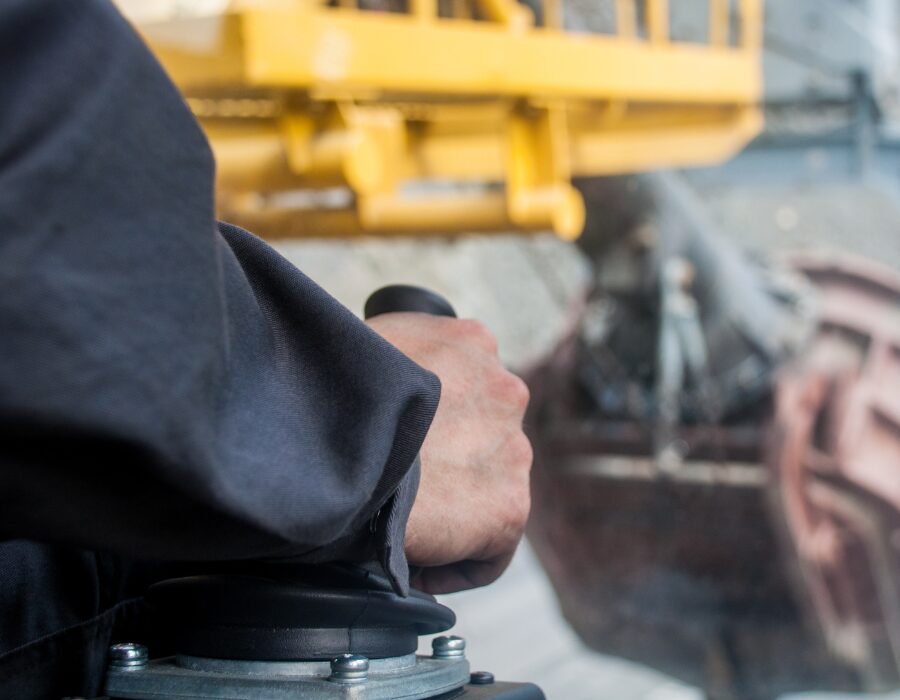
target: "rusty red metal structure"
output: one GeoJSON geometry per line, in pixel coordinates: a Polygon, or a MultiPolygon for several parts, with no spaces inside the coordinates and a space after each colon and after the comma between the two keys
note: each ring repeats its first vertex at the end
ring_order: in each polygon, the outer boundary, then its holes
{"type": "Polygon", "coordinates": [[[797,598],[836,656],[858,669],[867,688],[891,688],[900,684],[900,278],[880,267],[858,260],[805,256],[794,262],[820,289],[819,328],[808,351],[785,369],[776,385],[773,443],[767,459],[772,472],[773,514],[780,519],[786,547],[785,561],[791,566],[797,598]]]}
{"type": "Polygon", "coordinates": [[[820,688],[834,690],[882,690],[900,685],[900,276],[873,264],[836,257],[806,255],[790,262],[815,287],[815,321],[805,346],[774,373],[770,395],[743,412],[712,425],[696,421],[678,425],[676,437],[684,458],[675,469],[660,467],[651,425],[607,414],[583,398],[586,345],[582,332],[566,339],[552,359],[532,373],[532,424],[536,456],[530,537],[558,593],[563,613],[591,647],[646,663],[704,688],[711,698],[772,698],[787,692],[820,688]]]}

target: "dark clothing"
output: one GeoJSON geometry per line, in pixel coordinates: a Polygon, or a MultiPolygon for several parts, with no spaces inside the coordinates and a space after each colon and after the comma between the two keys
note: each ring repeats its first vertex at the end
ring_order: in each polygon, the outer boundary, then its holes
{"type": "Polygon", "coordinates": [[[167,577],[167,567],[133,562],[116,555],[20,540],[0,543],[0,640],[4,644],[0,659],[0,697],[4,700],[57,699],[67,696],[92,698],[100,694],[108,647],[112,642],[134,641],[146,642],[154,652],[161,651],[158,640],[153,638],[141,593],[149,582],[167,577]]]}
{"type": "Polygon", "coordinates": [[[0,0],[0,352],[0,668],[0,698],[95,694],[102,654],[116,622],[134,613],[125,600],[140,593],[134,560],[196,561],[272,558],[312,561],[378,558],[400,592],[408,586],[402,535],[417,485],[416,455],[438,404],[439,382],[391,346],[258,238],[213,218],[213,160],[206,140],[179,95],[143,44],[108,2],[98,0],[0,0]],[[59,668],[59,647],[82,648],[80,671],[32,693],[6,691],[12,671],[42,675],[59,668]]]}

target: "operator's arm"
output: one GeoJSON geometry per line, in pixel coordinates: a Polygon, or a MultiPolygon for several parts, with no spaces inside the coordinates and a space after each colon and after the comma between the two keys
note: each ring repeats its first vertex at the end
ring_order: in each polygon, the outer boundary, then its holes
{"type": "Polygon", "coordinates": [[[213,217],[213,162],[205,139],[179,95],[137,37],[109,4],[98,0],[15,0],[0,4],[0,334],[0,537],[48,540],[162,559],[225,559],[258,557],[365,558],[376,550],[399,585],[404,580],[403,528],[416,491],[416,457],[439,400],[439,380],[404,356],[259,240],[233,227],[218,228],[213,217]]]}

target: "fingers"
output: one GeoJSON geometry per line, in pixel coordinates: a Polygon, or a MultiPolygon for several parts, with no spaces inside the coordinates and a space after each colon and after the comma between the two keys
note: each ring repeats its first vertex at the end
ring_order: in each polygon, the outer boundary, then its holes
{"type": "Polygon", "coordinates": [[[405,312],[383,314],[366,320],[367,324],[388,339],[401,340],[401,346],[412,328],[412,336],[421,336],[423,332],[432,338],[459,345],[478,349],[493,356],[497,356],[498,348],[496,337],[486,325],[476,319],[462,319],[434,316],[421,313],[405,312]]]}
{"type": "Polygon", "coordinates": [[[521,378],[505,369],[498,362],[491,366],[490,377],[488,381],[488,392],[493,399],[507,408],[509,413],[520,418],[524,416],[530,398],[530,394],[526,384],[521,378]]]}
{"type": "Polygon", "coordinates": [[[531,446],[521,427],[529,398],[526,383],[503,367],[497,353],[497,340],[486,326],[477,320],[444,318],[408,313],[376,315],[367,322],[413,360],[438,375],[443,385],[437,412],[420,451],[421,465],[420,486],[407,523],[405,549],[410,564],[425,567],[414,579],[412,585],[432,593],[446,593],[485,585],[497,579],[509,562],[523,533],[530,505],[529,475],[532,459],[531,446]]]}
{"type": "Polygon", "coordinates": [[[411,586],[432,595],[440,595],[452,593],[488,585],[498,579],[508,566],[513,556],[514,551],[497,559],[489,561],[481,561],[467,560],[447,565],[421,569],[411,580],[411,586]]]}

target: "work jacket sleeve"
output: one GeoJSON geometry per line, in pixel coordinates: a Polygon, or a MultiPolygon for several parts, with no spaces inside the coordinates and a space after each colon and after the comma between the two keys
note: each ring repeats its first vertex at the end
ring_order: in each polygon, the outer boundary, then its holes
{"type": "Polygon", "coordinates": [[[418,479],[416,456],[438,403],[438,379],[405,357],[257,237],[213,219],[213,161],[207,142],[182,99],[136,34],[106,0],[12,0],[0,4],[0,317],[0,537],[54,541],[152,559],[207,560],[292,557],[312,561],[379,557],[399,591],[407,587],[402,535],[418,479]]]}

